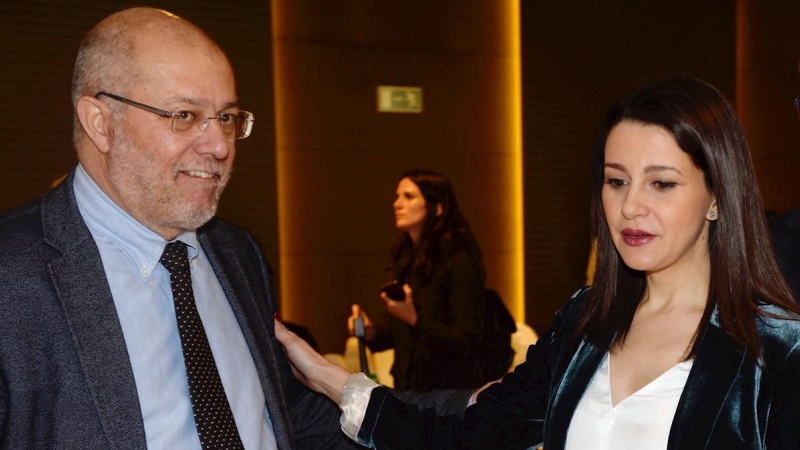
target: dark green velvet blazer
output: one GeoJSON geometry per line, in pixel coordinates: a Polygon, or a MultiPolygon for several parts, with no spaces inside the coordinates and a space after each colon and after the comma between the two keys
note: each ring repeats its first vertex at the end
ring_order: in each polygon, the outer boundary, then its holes
{"type": "MultiPolygon", "coordinates": [[[[573,328],[584,292],[580,290],[556,316],[551,327],[528,352],[526,361],[503,379],[480,394],[477,403],[467,409],[464,417],[437,415],[433,409],[423,410],[402,402],[384,388],[374,390],[358,437],[361,443],[381,449],[533,449],[542,444],[546,450],[563,450],[573,412],[607,351],[584,341],[570,345],[569,334],[573,328]]],[[[669,438],[668,449],[800,449],[800,321],[759,317],[758,327],[763,346],[763,356],[760,362],[734,345],[732,338],[720,329],[715,313],[701,340],[701,344],[676,411],[669,438]]],[[[783,315],[781,310],[768,306],[763,310],[783,315]]]]}

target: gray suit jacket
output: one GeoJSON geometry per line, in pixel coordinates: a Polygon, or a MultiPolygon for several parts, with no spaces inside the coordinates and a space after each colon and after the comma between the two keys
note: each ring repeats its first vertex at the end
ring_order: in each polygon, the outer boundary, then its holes
{"type": "MultiPolygon", "coordinates": [[[[78,210],[70,177],[43,198],[0,216],[0,449],[146,449],[145,433],[134,378],[117,314],[97,247],[78,210]]],[[[228,298],[253,357],[280,449],[357,448],[339,431],[338,410],[334,404],[303,387],[292,375],[285,354],[275,338],[272,318],[274,311],[265,261],[254,239],[246,232],[216,218],[198,231],[198,237],[228,298]]]]}

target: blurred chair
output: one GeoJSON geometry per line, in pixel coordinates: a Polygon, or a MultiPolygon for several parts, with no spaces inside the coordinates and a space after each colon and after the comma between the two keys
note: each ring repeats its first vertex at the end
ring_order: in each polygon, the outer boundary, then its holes
{"type": "Polygon", "coordinates": [[[384,351],[378,352],[372,354],[373,362],[370,362],[370,368],[378,379],[380,383],[390,388],[394,386],[393,377],[390,372],[393,364],[394,356],[394,349],[389,349],[384,351]]]}
{"type": "MultiPolygon", "coordinates": [[[[376,376],[379,383],[390,388],[394,387],[393,378],[390,373],[394,357],[394,350],[390,349],[385,351],[373,353],[367,348],[366,350],[367,363],[371,372],[376,376]]],[[[343,354],[333,353],[328,353],[323,356],[330,361],[351,372],[356,373],[361,371],[358,347],[358,339],[352,336],[347,339],[343,354]]]]}
{"type": "MultiPolygon", "coordinates": [[[[525,323],[516,322],[517,331],[511,335],[511,345],[515,353],[512,363],[508,371],[511,372],[519,364],[525,361],[528,347],[536,343],[538,337],[535,331],[525,323]]],[[[394,350],[390,349],[385,351],[373,353],[367,347],[366,352],[367,360],[370,370],[376,376],[379,383],[390,388],[394,386],[390,370],[392,366],[394,357],[394,350]]],[[[347,339],[343,354],[329,353],[322,355],[330,361],[351,372],[356,373],[361,371],[358,349],[358,339],[352,336],[347,339]]]]}
{"type": "Polygon", "coordinates": [[[519,364],[525,361],[528,347],[536,343],[538,339],[536,332],[531,327],[526,324],[518,321],[516,324],[517,331],[511,335],[511,345],[515,353],[513,361],[509,369],[510,373],[519,364]]]}

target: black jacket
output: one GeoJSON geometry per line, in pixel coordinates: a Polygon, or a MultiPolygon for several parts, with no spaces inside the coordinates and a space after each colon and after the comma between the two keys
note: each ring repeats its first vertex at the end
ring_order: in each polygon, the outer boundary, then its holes
{"type": "Polygon", "coordinates": [[[394,347],[394,362],[391,372],[394,378],[394,388],[399,391],[411,390],[425,392],[433,390],[475,388],[482,386],[482,370],[480,364],[480,344],[483,319],[483,275],[478,263],[465,250],[457,250],[445,263],[439,266],[429,280],[421,281],[412,274],[407,281],[413,291],[412,296],[417,307],[418,321],[415,327],[411,327],[393,316],[389,317],[389,323],[383,326],[376,324],[376,339],[369,344],[371,351],[379,351],[394,347]]]}
{"type": "MultiPolygon", "coordinates": [[[[493,385],[481,393],[476,404],[468,408],[463,419],[457,416],[438,416],[434,410],[421,410],[400,401],[385,388],[374,389],[358,438],[362,443],[374,445],[376,449],[535,449],[542,443],[547,450],[563,450],[573,413],[607,351],[585,341],[573,345],[569,338],[583,297],[577,294],[556,316],[551,327],[528,352],[527,359],[500,383],[493,385]]],[[[747,450],[762,449],[800,449],[800,422],[797,418],[800,393],[800,321],[760,317],[756,321],[763,348],[763,360],[760,364],[748,353],[737,350],[729,335],[720,329],[715,313],[701,338],[701,344],[678,405],[672,424],[667,449],[747,450]]],[[[774,314],[786,315],[775,307],[767,306],[763,309],[774,314]]]]}

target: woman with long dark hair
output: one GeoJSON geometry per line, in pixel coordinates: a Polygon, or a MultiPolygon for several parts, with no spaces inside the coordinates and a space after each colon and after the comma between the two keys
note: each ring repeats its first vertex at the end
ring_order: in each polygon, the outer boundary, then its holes
{"type": "Polygon", "coordinates": [[[420,410],[395,398],[387,389],[371,385],[330,365],[277,325],[276,330],[303,382],[341,403],[344,431],[360,443],[377,448],[468,448],[527,449],[543,444],[546,450],[669,449],[800,449],[800,424],[796,418],[800,397],[800,313],[774,259],[747,143],[733,108],[715,88],[695,78],[681,75],[647,85],[614,106],[609,113],[593,153],[591,184],[591,229],[598,246],[594,286],[579,290],[556,315],[550,328],[528,352],[527,360],[499,382],[483,390],[463,417],[437,417],[433,410],[420,410]],[[369,402],[357,401],[369,392],[369,402]]]}
{"type": "Polygon", "coordinates": [[[391,370],[395,389],[400,391],[411,390],[419,392],[452,388],[477,388],[483,383],[480,356],[483,292],[485,272],[480,249],[459,207],[450,181],[439,173],[427,170],[412,170],[403,174],[398,184],[394,206],[396,228],[401,231],[390,252],[392,277],[400,295],[393,299],[390,291],[380,293],[389,314],[389,324],[373,324],[356,304],[348,323],[352,334],[354,318],[361,317],[365,319],[366,342],[373,352],[394,348],[394,362],[391,370]]]}

